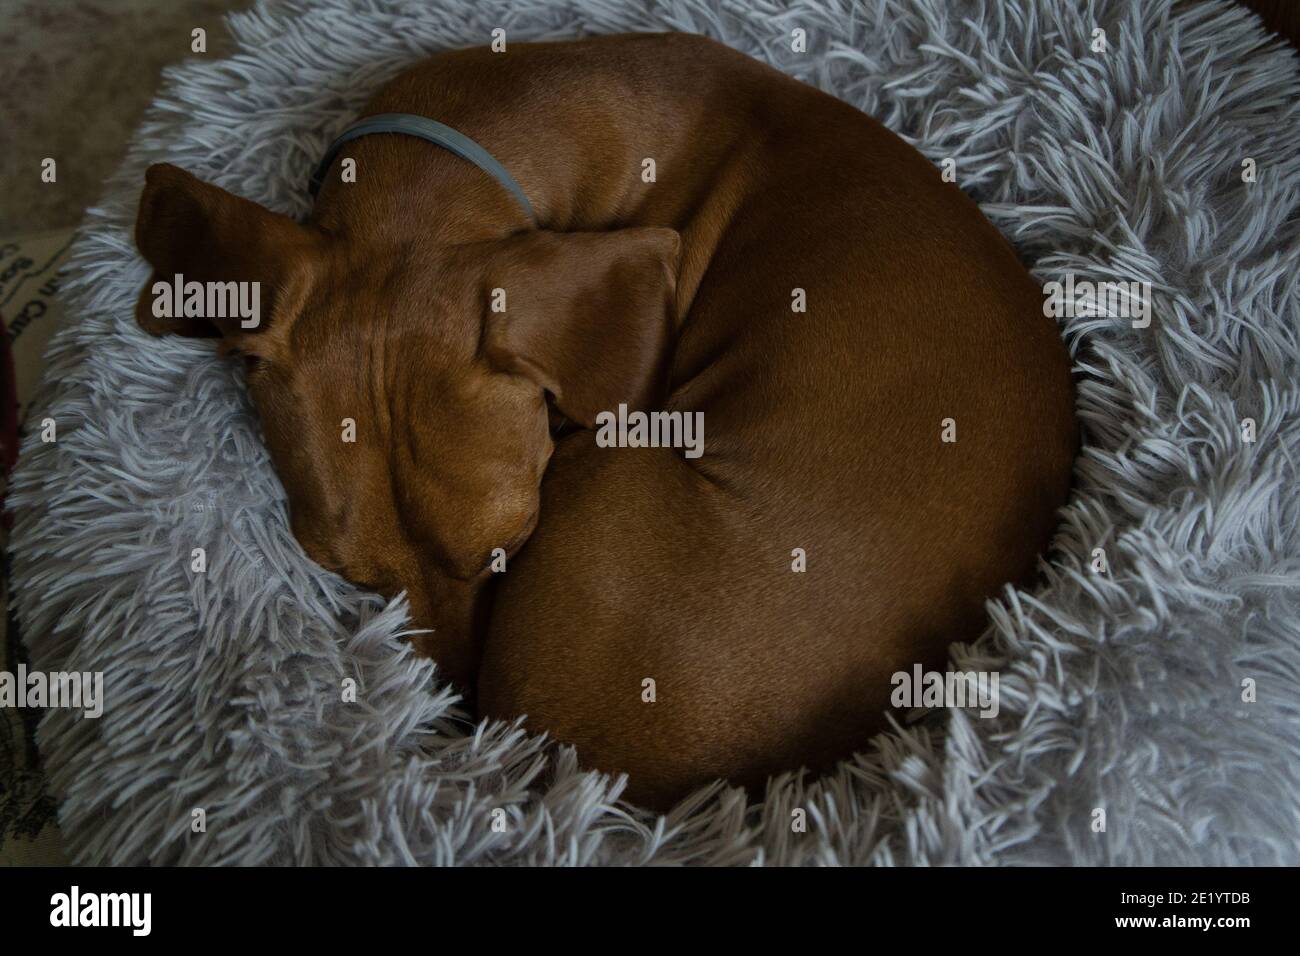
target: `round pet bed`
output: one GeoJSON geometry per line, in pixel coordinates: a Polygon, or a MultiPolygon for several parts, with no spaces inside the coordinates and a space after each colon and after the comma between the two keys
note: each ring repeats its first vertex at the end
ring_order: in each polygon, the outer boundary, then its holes
{"type": "Polygon", "coordinates": [[[103,717],[57,708],[46,713],[39,739],[70,857],[81,863],[1254,863],[1300,863],[1300,240],[1300,76],[1296,57],[1236,4],[1116,0],[662,0],[323,0],[264,4],[229,20],[242,52],[223,62],[197,57],[175,68],[74,251],[68,327],[55,339],[36,421],[55,419],[56,442],[31,429],[11,494],[17,606],[35,669],[103,672],[103,717]],[[512,41],[663,29],[705,32],[874,114],[955,175],[1042,280],[1150,282],[1151,323],[1087,314],[1059,320],[1075,359],[1084,439],[1073,496],[1038,586],[999,594],[981,640],[952,650],[953,668],[1000,671],[998,716],[954,708],[862,743],[861,754],[823,778],[783,776],[757,805],[733,788],[712,786],[661,819],[620,802],[621,781],[581,771],[574,753],[505,723],[472,724],[433,668],[401,643],[407,613],[319,569],[298,548],[237,367],[204,342],[151,339],[135,327],[131,307],[149,272],[132,245],[132,225],[146,164],[164,160],[291,216],[308,212],[307,179],[321,152],[383,80],[440,49],[488,43],[497,27],[512,41]],[[191,571],[194,548],[205,549],[206,571],[191,571]]]}

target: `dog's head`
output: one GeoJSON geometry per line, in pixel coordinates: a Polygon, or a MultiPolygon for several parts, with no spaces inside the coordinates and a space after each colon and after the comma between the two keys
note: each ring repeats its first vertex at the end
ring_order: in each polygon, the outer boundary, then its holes
{"type": "Polygon", "coordinates": [[[672,230],[641,228],[602,233],[522,232],[498,241],[450,245],[385,237],[384,228],[367,228],[364,239],[304,226],[209,184],[171,165],[150,167],[136,223],[136,244],[155,271],[137,303],[137,322],[150,333],[221,337],[225,350],[242,356],[270,455],[287,493],[293,531],[309,558],[387,596],[408,591],[415,625],[436,629],[424,644],[454,681],[471,681],[476,624],[495,549],[514,555],[538,521],[539,485],[552,450],[547,398],[564,417],[590,428],[601,410],[654,404],[664,381],[671,340],[678,237],[672,230]],[[214,301],[233,303],[228,285],[204,302],[204,315],[168,315],[162,286],[173,287],[179,274],[185,283],[257,283],[258,316],[210,314],[214,301]]]}

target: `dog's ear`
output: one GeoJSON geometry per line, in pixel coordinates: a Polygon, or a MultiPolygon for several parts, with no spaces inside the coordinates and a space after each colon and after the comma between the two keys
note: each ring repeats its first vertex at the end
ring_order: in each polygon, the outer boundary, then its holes
{"type": "Polygon", "coordinates": [[[504,301],[504,311],[495,312],[491,303],[486,314],[485,349],[489,361],[501,370],[527,377],[552,394],[557,408],[572,421],[594,428],[597,414],[625,402],[631,408],[651,409],[662,399],[676,330],[675,299],[680,237],[668,228],[637,227],[601,233],[530,232],[504,241],[489,272],[489,290],[502,289],[504,297],[489,295],[489,303],[504,301]]]}
{"type": "MultiPolygon", "coordinates": [[[[302,304],[311,280],[321,238],[288,218],[203,181],[184,170],[166,163],[149,166],[137,216],[135,235],[137,247],[155,271],[138,298],[135,317],[142,328],[154,335],[173,334],[204,337],[223,336],[229,346],[257,354],[265,352],[272,344],[266,330],[278,325],[282,330],[302,304]],[[179,274],[185,283],[257,283],[257,321],[238,314],[189,316],[177,314],[175,298],[162,287],[172,288],[179,274]]],[[[243,288],[246,303],[252,303],[252,286],[243,288]]]]}

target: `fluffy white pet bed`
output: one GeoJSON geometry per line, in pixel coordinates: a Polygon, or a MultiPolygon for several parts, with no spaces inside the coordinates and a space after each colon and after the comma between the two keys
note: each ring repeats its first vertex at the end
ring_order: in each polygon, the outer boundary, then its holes
{"type": "Polygon", "coordinates": [[[69,849],[76,862],[121,863],[1288,863],[1300,863],[1300,420],[1300,86],[1294,54],[1266,36],[1255,16],[1228,2],[1009,0],[673,0],[625,5],[608,0],[328,0],[267,5],[230,19],[243,52],[220,63],[198,57],[175,69],[75,251],[70,325],[52,346],[43,413],[57,421],[57,443],[30,435],[12,496],[18,606],[35,668],[103,672],[108,703],[100,720],[52,709],[39,738],[69,849]],[[306,214],[308,174],[322,150],[382,81],[438,49],[486,43],[497,26],[513,41],[664,28],[707,33],[837,95],[888,123],[939,164],[945,158],[1042,279],[1150,281],[1154,295],[1150,328],[1106,316],[1061,321],[1075,356],[1085,440],[1073,498],[1040,587],[1000,595],[981,641],[952,651],[956,668],[1001,669],[1001,710],[994,720],[953,709],[917,728],[862,741],[862,754],[822,780],[777,779],[759,806],[731,788],[711,787],[662,820],[619,803],[620,781],[578,771],[574,754],[502,723],[472,725],[432,668],[400,643],[406,615],[311,565],[296,544],[235,363],[217,358],[210,344],[146,338],[130,318],[147,271],[130,238],[144,166],[164,159],[289,215],[306,214]],[[207,573],[189,571],[194,547],[207,549],[207,573]],[[793,30],[807,31],[808,53],[791,52],[793,30]],[[358,682],[358,703],[342,702],[344,679],[358,682]],[[1108,571],[1092,571],[1094,548],[1106,552],[1108,571]]]}

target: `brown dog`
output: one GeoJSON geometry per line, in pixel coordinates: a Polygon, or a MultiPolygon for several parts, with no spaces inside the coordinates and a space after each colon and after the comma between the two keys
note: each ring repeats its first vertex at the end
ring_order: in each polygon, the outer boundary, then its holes
{"type": "Polygon", "coordinates": [[[341,182],[337,160],[306,226],[162,165],[149,169],[136,240],[159,279],[261,282],[263,323],[250,332],[227,320],[155,319],[147,286],[137,314],[151,333],[218,334],[249,359],[248,382],[289,501],[294,532],[311,558],[387,595],[407,591],[415,623],[435,629],[419,644],[488,716],[528,715],[530,726],[576,746],[585,766],[630,773],[630,798],[656,808],[719,776],[754,787],[775,771],[827,765],[865,747],[884,719],[895,671],[943,665],[949,642],[973,638],[986,622],[982,603],[1004,583],[1030,577],[1067,495],[1076,443],[1069,359],[1033,281],[973,202],[908,145],[853,108],[712,41],[674,33],[457,51],[408,71],[378,93],[364,113],[405,112],[432,117],[475,139],[516,176],[538,213],[536,229],[507,190],[472,164],[411,136],[373,135],[347,144],[357,182],[341,182]],[[591,426],[617,405],[704,413],[704,456],[690,459],[678,448],[601,448],[591,426]],[[511,555],[505,575],[489,567],[495,547],[511,555]],[[341,420],[356,421],[356,443],[341,442],[341,420]],[[582,427],[551,433],[560,416],[582,427]]]}

